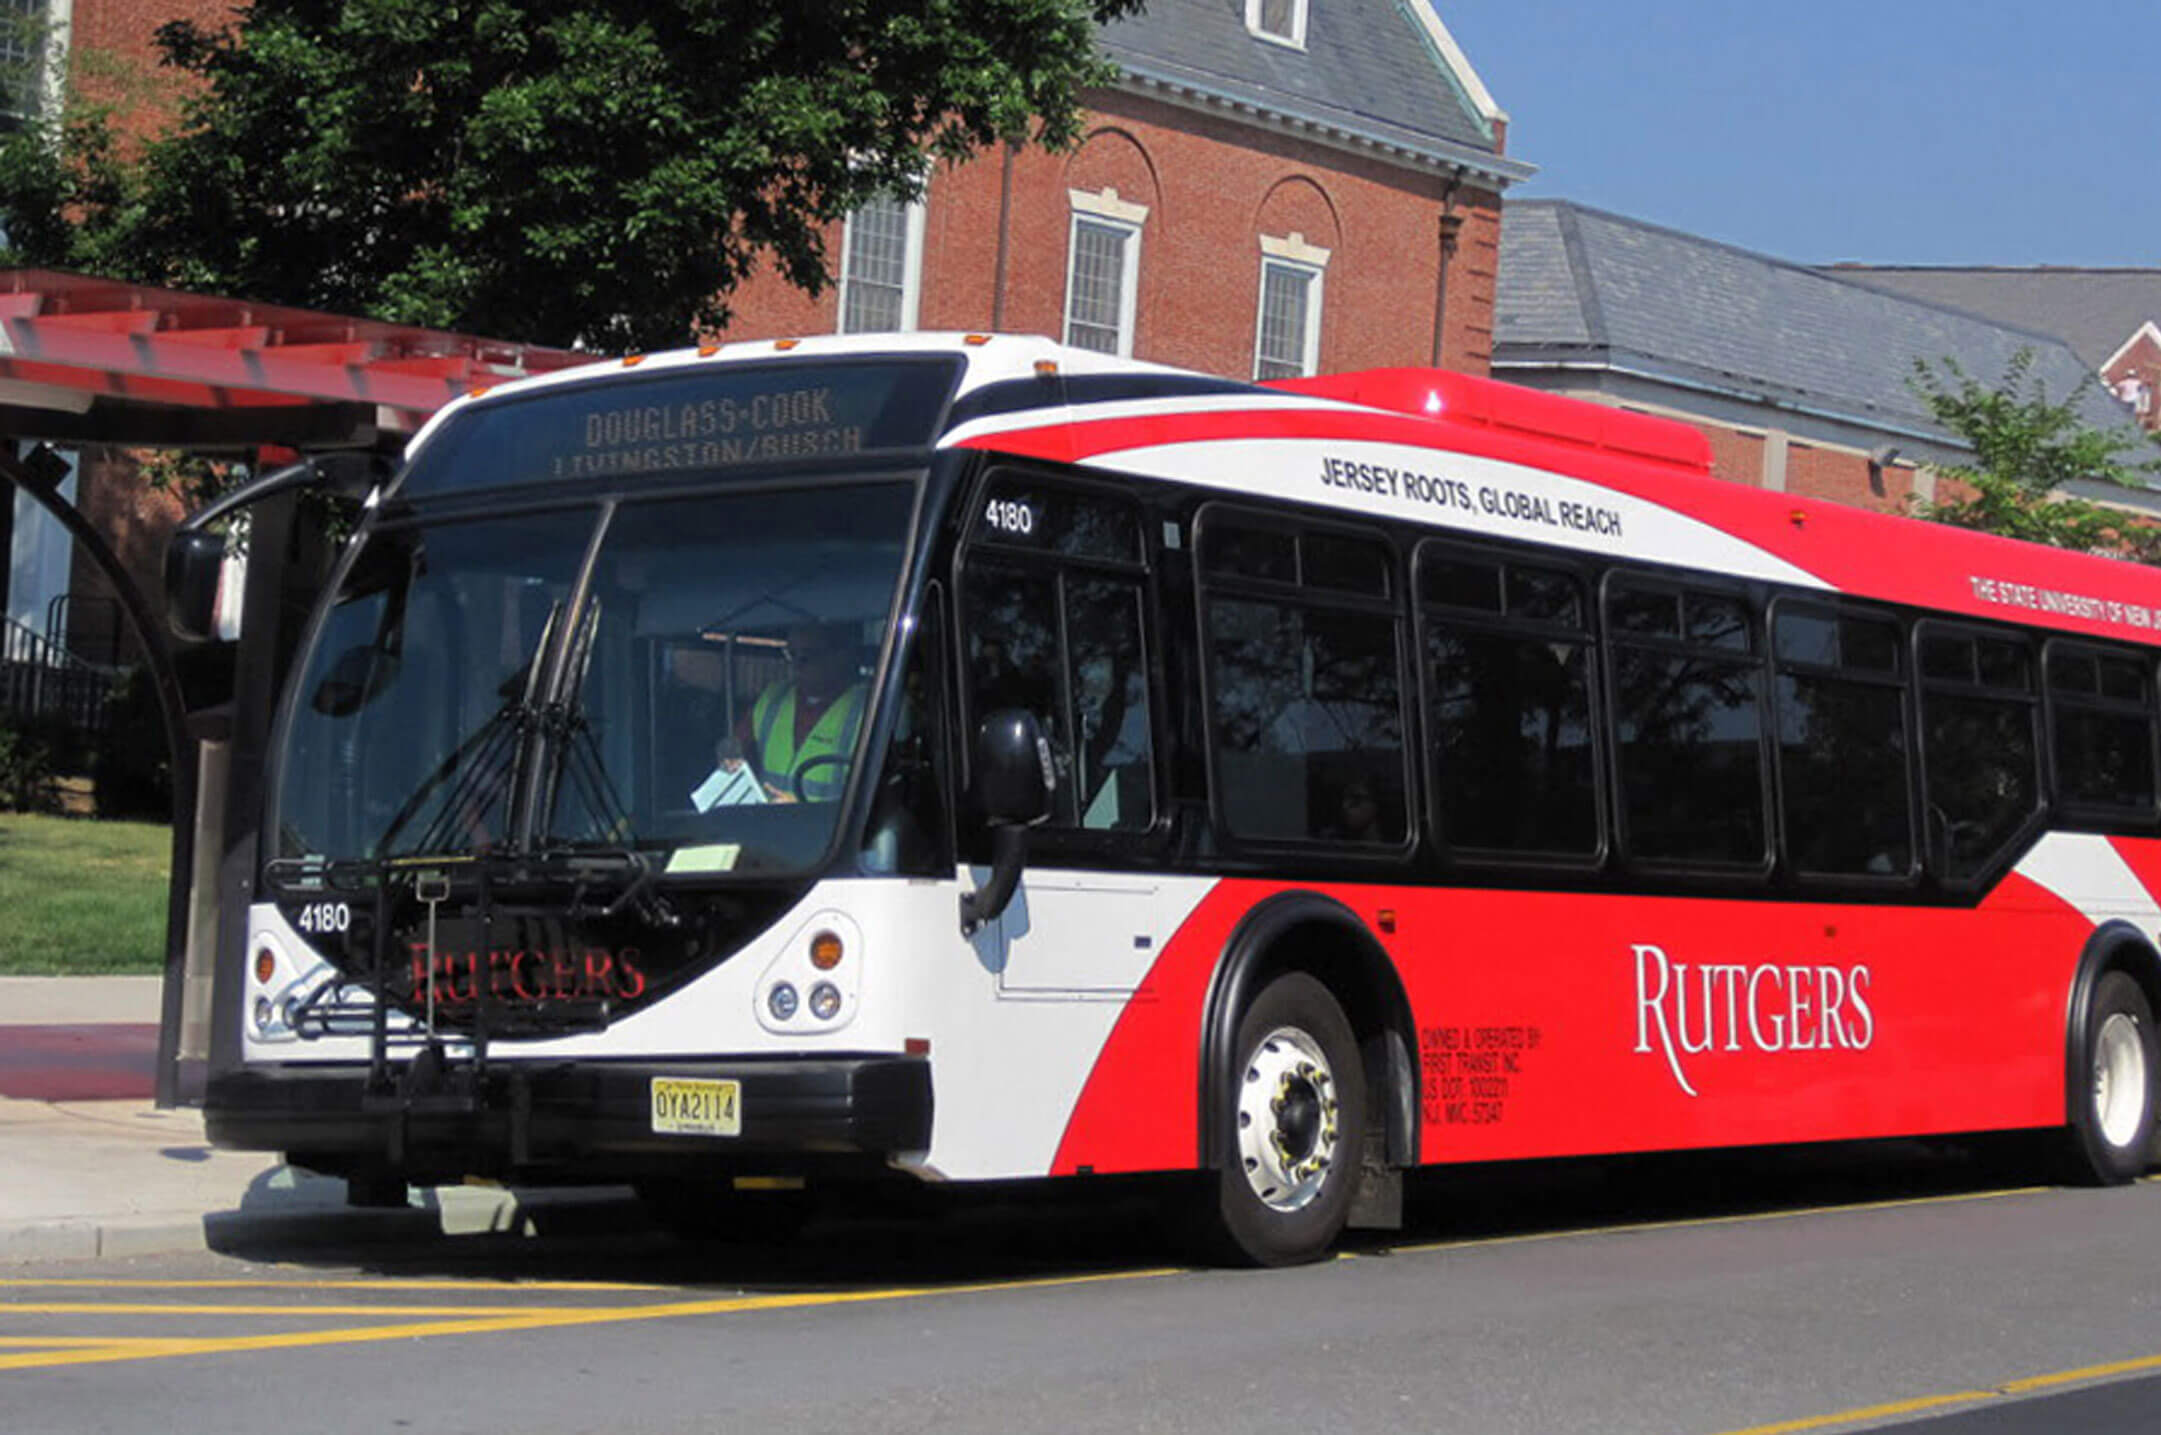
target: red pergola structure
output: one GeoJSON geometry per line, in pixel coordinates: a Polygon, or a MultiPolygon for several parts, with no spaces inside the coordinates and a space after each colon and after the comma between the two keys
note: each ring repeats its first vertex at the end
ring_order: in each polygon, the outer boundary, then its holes
{"type": "MultiPolygon", "coordinates": [[[[196,741],[212,732],[231,747],[237,764],[266,738],[275,655],[292,635],[269,632],[244,642],[234,699],[202,733],[191,732],[179,674],[158,601],[135,584],[106,539],[58,489],[66,466],[45,446],[89,444],[247,453],[251,456],[397,447],[444,404],[473,388],[589,362],[595,355],[140,285],[51,270],[0,270],[0,439],[36,442],[22,457],[14,443],[0,444],[0,479],[10,479],[63,525],[111,582],[143,651],[168,730],[175,808],[157,1097],[162,1106],[198,1100],[200,1075],[180,1054],[193,884],[198,813],[196,741]]],[[[294,513],[291,494],[261,504],[251,534],[250,575],[250,608],[279,627],[282,604],[259,601],[278,590],[294,513]]],[[[247,854],[218,850],[213,899],[247,854]]],[[[213,1012],[212,1047],[236,1042],[231,1013],[213,1012]]],[[[260,797],[245,781],[221,795],[234,804],[260,797]]]]}
{"type": "Polygon", "coordinates": [[[376,446],[399,441],[445,403],[472,388],[588,362],[594,357],[566,350],[145,286],[52,270],[0,270],[0,434],[62,442],[218,450],[376,446]]]}

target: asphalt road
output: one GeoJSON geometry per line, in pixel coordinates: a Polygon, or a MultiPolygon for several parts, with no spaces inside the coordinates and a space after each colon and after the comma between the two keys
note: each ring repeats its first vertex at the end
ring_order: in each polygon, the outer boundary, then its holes
{"type": "Polygon", "coordinates": [[[1896,1423],[1933,1435],[2073,1430],[2104,1435],[2161,1428],[2161,1183],[2100,1191],[2005,1186],[1997,1166],[1897,1147],[1868,1153],[1677,1158],[1454,1172],[1414,1192],[1412,1230],[1319,1266],[1273,1273],[1185,1269],[1144,1199],[967,1208],[932,1217],[825,1219],[787,1248],[681,1247],[602,1209],[582,1232],[264,1260],[213,1257],[15,1274],[0,1281],[0,1428],[13,1435],[216,1430],[225,1435],[310,1431],[575,1432],[1108,1432],[1475,1431],[1480,1433],[1857,1431],[1896,1423]]]}

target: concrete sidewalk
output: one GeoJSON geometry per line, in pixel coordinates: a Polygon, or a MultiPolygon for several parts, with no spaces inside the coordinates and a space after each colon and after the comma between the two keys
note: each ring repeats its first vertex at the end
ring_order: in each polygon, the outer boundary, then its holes
{"type": "MultiPolygon", "coordinates": [[[[430,1240],[449,1235],[523,1230],[529,1215],[508,1191],[467,1187],[415,1190],[405,1210],[358,1210],[345,1206],[343,1183],[294,1170],[270,1154],[214,1151],[206,1143],[199,1111],[155,1109],[147,1095],[124,1100],[0,1099],[0,1266],[45,1261],[100,1259],[218,1249],[295,1247],[430,1240]]],[[[156,978],[0,978],[0,1045],[9,1042],[10,1028],[134,1028],[158,1022],[161,982],[156,978]]]]}

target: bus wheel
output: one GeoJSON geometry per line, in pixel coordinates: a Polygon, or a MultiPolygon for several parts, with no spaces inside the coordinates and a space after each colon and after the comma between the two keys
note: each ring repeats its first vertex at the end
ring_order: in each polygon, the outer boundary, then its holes
{"type": "Polygon", "coordinates": [[[1217,1118],[1224,1126],[1226,1158],[1216,1178],[1210,1236],[1217,1253],[1236,1263],[1274,1267],[1321,1258],[1344,1226],[1359,1175],[1360,1144],[1365,1128],[1365,1089],[1355,1038],[1338,1003],[1322,983],[1303,973],[1289,973],[1270,983],[1247,1008],[1237,1030],[1233,1071],[1217,1118]]]}
{"type": "Polygon", "coordinates": [[[2142,1173],[2155,1136],[2155,1084],[2161,1065],[2150,1006],[2138,984],[2123,971],[2110,971],[2095,986],[2075,1069],[2084,1073],[2082,1088],[2075,1093],[2074,1118],[2065,1136],[2066,1173],[2082,1184],[2112,1185],[2130,1181],[2142,1173]]]}

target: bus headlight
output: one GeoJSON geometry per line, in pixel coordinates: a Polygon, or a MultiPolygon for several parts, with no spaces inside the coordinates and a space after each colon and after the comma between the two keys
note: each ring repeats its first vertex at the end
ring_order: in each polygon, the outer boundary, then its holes
{"type": "Polygon", "coordinates": [[[825,1040],[864,1018],[866,1011],[867,942],[859,922],[846,913],[828,908],[809,913],[772,948],[747,993],[752,1014],[764,1030],[785,1040],[825,1040]]]}
{"type": "Polygon", "coordinates": [[[258,1034],[267,1033],[273,1021],[273,1005],[267,997],[257,997],[253,1007],[253,1019],[258,1034]]]}

